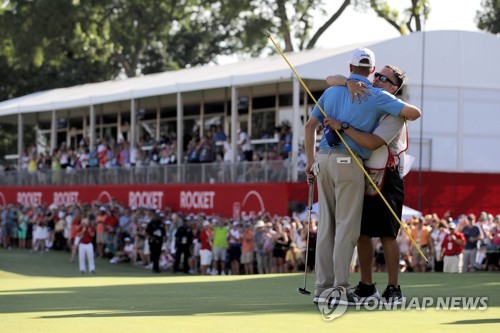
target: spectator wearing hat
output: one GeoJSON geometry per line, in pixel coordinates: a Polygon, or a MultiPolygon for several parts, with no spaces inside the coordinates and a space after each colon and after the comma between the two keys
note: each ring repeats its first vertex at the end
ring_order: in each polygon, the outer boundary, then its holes
{"type": "Polygon", "coordinates": [[[78,229],[78,236],[80,239],[78,247],[79,259],[79,268],[81,273],[83,274],[88,270],[91,274],[95,273],[94,253],[94,249],[92,241],[95,235],[95,230],[90,224],[88,214],[82,220],[80,225],[78,229]]]}
{"type": "Polygon", "coordinates": [[[218,220],[213,228],[214,237],[213,235],[213,267],[212,274],[216,275],[220,272],[221,275],[225,275],[225,264],[228,246],[228,239],[229,229],[225,220],[222,221],[218,220]],[[217,270],[220,265],[220,271],[217,270]]]}
{"type": "Polygon", "coordinates": [[[441,255],[443,258],[443,273],[459,273],[459,265],[460,257],[463,251],[463,247],[466,242],[464,235],[456,230],[456,224],[452,222],[448,224],[449,233],[444,239],[441,245],[441,255]]]}
{"type": "Polygon", "coordinates": [[[234,221],[231,226],[229,233],[229,254],[231,266],[231,275],[240,275],[240,260],[242,249],[241,250],[242,243],[242,239],[238,221],[234,221]]]}
{"type": "Polygon", "coordinates": [[[175,234],[175,245],[176,249],[175,256],[174,269],[173,267],[174,273],[179,272],[179,265],[182,256],[183,258],[183,272],[187,274],[189,273],[189,266],[190,250],[193,243],[193,233],[191,227],[187,225],[187,221],[188,220],[184,219],[181,226],[177,230],[175,234]]]}
{"type": "Polygon", "coordinates": [[[298,268],[303,265],[303,262],[301,250],[298,248],[295,242],[291,242],[289,247],[286,253],[285,259],[285,263],[287,272],[294,273],[298,272],[298,268]]]}
{"type": "Polygon", "coordinates": [[[264,236],[265,232],[264,231],[265,223],[263,220],[259,220],[256,224],[255,226],[254,241],[254,247],[257,265],[257,270],[258,274],[264,274],[264,236]]]}
{"type": "Polygon", "coordinates": [[[159,263],[163,241],[165,234],[165,230],[162,222],[159,217],[156,216],[152,218],[147,226],[146,230],[148,237],[149,243],[149,247],[151,258],[152,264],[152,271],[155,273],[160,273],[159,263]]]}
{"type": "Polygon", "coordinates": [[[244,226],[242,237],[242,246],[241,248],[242,252],[240,260],[244,267],[245,274],[248,275],[254,274],[254,235],[251,224],[248,221],[244,226]]]}
{"type": "Polygon", "coordinates": [[[105,223],[108,216],[106,207],[102,206],[99,209],[99,213],[97,217],[96,218],[96,235],[97,255],[98,257],[102,257],[104,253],[105,237],[106,229],[106,225],[105,223]]]}
{"type": "Polygon", "coordinates": [[[476,221],[476,216],[473,214],[469,214],[466,218],[466,225],[462,228],[461,232],[464,236],[466,240],[463,253],[463,264],[462,268],[463,272],[471,272],[475,271],[475,266],[478,247],[478,242],[483,239],[482,235],[482,231],[480,225],[476,221]]]}
{"type": "MultiPolygon", "coordinates": [[[[433,252],[433,245],[431,237],[431,229],[423,224],[424,220],[421,216],[418,220],[417,225],[414,225],[411,230],[411,235],[423,253],[427,256],[428,254],[433,252]]],[[[426,272],[426,262],[412,243],[410,246],[410,251],[412,254],[412,270],[415,272],[426,272]]]]}
{"type": "Polygon", "coordinates": [[[263,242],[262,249],[263,264],[264,274],[268,274],[272,273],[273,246],[273,242],[274,236],[276,232],[273,230],[273,226],[272,222],[267,222],[264,228],[263,242]]]}
{"type": "Polygon", "coordinates": [[[213,234],[210,228],[210,222],[206,220],[202,223],[203,228],[200,232],[199,238],[201,243],[200,252],[200,272],[202,275],[206,275],[212,261],[212,244],[213,234]]]}
{"type": "Polygon", "coordinates": [[[129,237],[125,237],[124,240],[125,244],[122,251],[117,251],[115,256],[111,260],[110,258],[110,263],[128,262],[132,262],[132,264],[134,264],[136,260],[136,254],[134,248],[134,244],[132,243],[132,239],[129,237]]]}
{"type": "Polygon", "coordinates": [[[446,219],[442,219],[439,223],[436,229],[431,235],[434,245],[435,253],[434,272],[443,272],[443,259],[441,255],[442,252],[441,245],[443,241],[447,234],[447,229],[448,223],[446,219]]]}

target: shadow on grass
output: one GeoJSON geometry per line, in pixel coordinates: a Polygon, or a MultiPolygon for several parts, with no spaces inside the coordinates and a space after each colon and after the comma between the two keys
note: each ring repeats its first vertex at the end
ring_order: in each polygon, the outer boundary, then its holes
{"type": "Polygon", "coordinates": [[[482,324],[496,324],[500,323],[500,318],[492,318],[490,319],[483,319],[463,320],[447,323],[445,324],[450,325],[466,325],[473,324],[471,325],[482,324]]]}
{"type": "Polygon", "coordinates": [[[109,286],[39,289],[34,290],[10,291],[4,295],[0,294],[0,313],[29,313],[62,312],[57,315],[42,315],[37,318],[70,318],[103,317],[159,316],[218,315],[247,315],[271,313],[314,313],[318,311],[312,303],[312,297],[307,298],[296,292],[297,276],[290,276],[262,278],[249,278],[244,280],[230,281],[214,281],[200,282],[143,284],[119,286],[109,286]]]}

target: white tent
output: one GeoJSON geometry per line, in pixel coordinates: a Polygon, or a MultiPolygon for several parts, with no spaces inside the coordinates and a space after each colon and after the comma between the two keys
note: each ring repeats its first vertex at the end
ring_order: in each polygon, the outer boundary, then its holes
{"type": "MultiPolygon", "coordinates": [[[[403,204],[403,209],[401,219],[403,220],[407,218],[410,218],[414,216],[421,217],[422,213],[421,212],[404,205],[403,204]]],[[[313,204],[311,213],[313,217],[317,219],[318,217],[319,207],[319,203],[317,202],[313,204]]],[[[308,214],[307,208],[306,210],[298,215],[299,219],[303,221],[307,220],[308,214]]]]}
{"type": "Polygon", "coordinates": [[[403,204],[402,219],[405,219],[410,218],[414,216],[421,217],[422,215],[422,213],[421,212],[404,205],[403,204]]]}

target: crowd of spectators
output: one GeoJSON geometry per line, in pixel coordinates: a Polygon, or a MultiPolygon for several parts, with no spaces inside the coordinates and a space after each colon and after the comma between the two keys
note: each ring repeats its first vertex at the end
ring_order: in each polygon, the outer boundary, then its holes
{"type": "MultiPolygon", "coordinates": [[[[125,262],[135,265],[152,268],[147,229],[149,224],[156,218],[160,218],[165,229],[165,237],[161,248],[160,267],[163,271],[182,271],[188,273],[199,273],[201,268],[205,266],[204,273],[215,274],[239,274],[296,272],[304,269],[307,226],[310,230],[309,269],[313,270],[316,226],[314,218],[311,225],[296,218],[273,216],[266,212],[253,217],[245,216],[237,220],[222,217],[216,215],[208,216],[204,214],[183,214],[172,212],[170,208],[155,211],[143,208],[128,207],[114,201],[109,204],[88,204],[59,207],[53,204],[49,206],[27,207],[10,205],[0,210],[1,226],[1,245],[9,250],[15,247],[42,254],[55,250],[68,251],[70,260],[75,260],[78,243],[78,231],[82,220],[87,220],[96,233],[93,240],[96,258],[103,258],[114,264],[125,262]],[[213,255],[214,262],[204,263],[201,255],[208,248],[213,255]],[[183,225],[189,227],[191,235],[187,237],[181,231],[183,225]],[[182,265],[181,254],[187,254],[185,258],[187,264],[182,265]],[[188,252],[180,251],[187,246],[188,252]]],[[[99,261],[95,263],[98,269],[99,261]]]]}
{"type": "MultiPolygon", "coordinates": [[[[406,221],[405,228],[419,246],[423,254],[428,258],[428,263],[425,262],[403,229],[400,229],[397,239],[400,247],[401,259],[400,263],[401,271],[426,272],[426,271],[443,272],[443,253],[447,253],[443,247],[446,236],[455,231],[464,235],[465,244],[459,246],[459,253],[454,254],[458,256],[458,272],[493,271],[499,271],[500,247],[500,215],[495,216],[482,211],[477,220],[475,214],[460,214],[457,218],[453,218],[449,212],[440,217],[436,214],[428,214],[422,217],[414,217],[406,221]]],[[[383,249],[378,245],[374,260],[376,270],[383,270],[385,265],[383,257],[383,249]]]]}
{"type": "MultiPolygon", "coordinates": [[[[0,209],[1,233],[1,246],[7,249],[18,248],[41,254],[52,250],[68,251],[68,258],[73,261],[77,253],[79,227],[84,220],[96,231],[93,241],[96,258],[102,258],[114,264],[125,263],[152,268],[148,226],[153,220],[161,219],[165,233],[162,243],[159,266],[162,271],[181,272],[196,274],[257,274],[295,272],[314,269],[314,262],[316,242],[316,219],[313,213],[312,221],[296,216],[272,216],[268,213],[261,213],[254,216],[243,215],[239,220],[213,215],[174,212],[169,208],[155,211],[143,208],[127,207],[121,203],[112,200],[109,204],[82,204],[60,207],[53,204],[49,206],[29,207],[10,205],[0,209]],[[305,248],[309,228],[309,251],[305,248]],[[306,268],[305,253],[309,255],[306,268]]],[[[402,228],[398,237],[401,255],[401,271],[411,272],[442,271],[441,245],[448,232],[448,225],[457,224],[456,229],[464,235],[468,242],[464,244],[460,259],[460,272],[485,271],[498,271],[500,252],[500,217],[482,212],[477,219],[473,214],[459,216],[455,219],[448,215],[440,217],[433,213],[420,218],[414,217],[403,221],[407,229],[429,260],[429,264],[423,262],[402,228]]],[[[373,262],[374,271],[385,271],[385,263],[382,247],[374,239],[376,251],[373,262]]],[[[357,270],[356,255],[351,266],[353,271],[357,270]]],[[[98,271],[99,259],[96,263],[98,271]]]]}
{"type": "MultiPolygon", "coordinates": [[[[154,140],[149,137],[143,137],[137,144],[132,144],[124,139],[117,141],[113,138],[98,139],[95,145],[90,147],[88,138],[82,138],[76,145],[71,145],[64,142],[56,149],[51,152],[44,152],[38,151],[36,144],[26,147],[21,155],[19,165],[20,169],[32,172],[39,170],[47,170],[58,171],[62,169],[104,168],[177,164],[177,137],[174,133],[170,135],[164,135],[158,140],[154,140]]],[[[214,125],[201,136],[198,128],[191,134],[185,134],[183,138],[183,162],[190,163],[230,162],[232,153],[229,137],[225,134],[220,125],[214,125]]],[[[250,136],[244,131],[238,129],[237,146],[237,161],[260,161],[264,159],[287,159],[291,150],[291,143],[292,137],[289,125],[285,124],[275,128],[275,134],[264,133],[257,139],[273,139],[268,143],[260,145],[252,145],[250,136]]],[[[8,170],[14,166],[3,168],[8,170]]]]}

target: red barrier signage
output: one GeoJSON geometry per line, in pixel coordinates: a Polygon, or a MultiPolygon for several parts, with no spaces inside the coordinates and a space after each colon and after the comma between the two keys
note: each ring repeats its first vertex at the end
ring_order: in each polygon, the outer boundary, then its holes
{"type": "Polygon", "coordinates": [[[107,203],[114,199],[122,202],[130,207],[143,207],[156,210],[163,210],[169,205],[173,210],[188,213],[204,212],[208,214],[219,214],[236,218],[243,215],[254,215],[262,211],[268,211],[272,214],[288,215],[289,191],[289,183],[267,183],[265,184],[223,184],[201,185],[133,185],[83,186],[22,187],[1,188],[0,197],[0,205],[19,202],[24,205],[37,206],[43,204],[47,205],[54,204],[62,206],[85,202],[92,203],[98,202],[107,203]]]}

